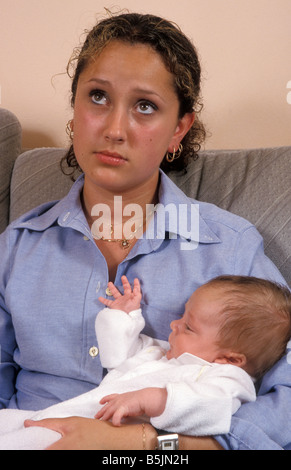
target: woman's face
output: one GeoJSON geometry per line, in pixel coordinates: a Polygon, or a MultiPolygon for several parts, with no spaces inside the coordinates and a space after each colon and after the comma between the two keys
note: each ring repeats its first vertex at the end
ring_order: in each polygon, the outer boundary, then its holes
{"type": "Polygon", "coordinates": [[[172,74],[167,70],[160,56],[147,45],[139,44],[132,45],[114,40],[103,50],[101,54],[92,60],[79,77],[75,100],[73,125],[74,137],[73,141],[75,154],[79,164],[85,174],[85,185],[95,188],[103,188],[115,194],[153,185],[157,185],[160,164],[168,150],[178,149],[179,143],[190,128],[194,119],[194,114],[187,114],[179,120],[179,102],[174,89],[172,74]]]}

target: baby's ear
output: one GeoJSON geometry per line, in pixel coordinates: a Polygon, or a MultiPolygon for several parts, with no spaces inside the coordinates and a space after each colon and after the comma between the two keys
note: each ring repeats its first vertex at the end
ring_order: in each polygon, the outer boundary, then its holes
{"type": "Polygon", "coordinates": [[[213,361],[216,363],[223,364],[230,364],[239,367],[243,368],[245,367],[247,362],[246,357],[244,354],[231,351],[230,351],[223,353],[213,361]]]}

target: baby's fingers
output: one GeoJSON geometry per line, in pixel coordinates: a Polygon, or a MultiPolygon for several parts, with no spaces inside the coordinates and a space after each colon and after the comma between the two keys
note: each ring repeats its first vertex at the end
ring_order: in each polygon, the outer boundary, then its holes
{"type": "Polygon", "coordinates": [[[114,284],[113,282],[109,282],[108,285],[108,287],[113,297],[116,299],[122,296],[122,295],[114,284]]]}
{"type": "Polygon", "coordinates": [[[113,413],[109,408],[107,404],[101,408],[97,413],[95,416],[95,419],[101,419],[105,421],[109,420],[112,417],[113,413]]]}
{"type": "Polygon", "coordinates": [[[105,420],[109,419],[111,417],[110,415],[108,419],[107,417],[107,413],[105,417],[105,413],[108,412],[108,403],[112,400],[118,395],[116,394],[110,394],[112,395],[104,396],[99,402],[102,406],[102,404],[106,405],[102,407],[97,413],[94,417],[97,419],[101,419],[101,418],[105,420]]]}
{"type": "Polygon", "coordinates": [[[113,302],[114,301],[101,297],[98,298],[98,299],[101,303],[107,307],[111,307],[111,306],[113,302]]]}
{"type": "Polygon", "coordinates": [[[117,396],[119,395],[116,392],[115,394],[111,394],[103,397],[99,402],[101,404],[105,404],[112,400],[117,396]]]}
{"type": "Polygon", "coordinates": [[[114,398],[119,394],[114,394],[104,397],[100,400],[100,404],[105,404],[97,413],[95,416],[96,419],[101,419],[105,421],[109,420],[113,417],[112,421],[113,425],[118,426],[120,426],[123,414],[118,412],[118,407],[114,402],[114,398]]]}
{"type": "Polygon", "coordinates": [[[131,286],[126,276],[124,274],[121,278],[123,286],[124,291],[124,295],[130,295],[132,292],[131,286]]]}
{"type": "Polygon", "coordinates": [[[134,295],[139,295],[141,293],[141,289],[139,280],[136,277],[134,280],[133,291],[134,295]]]}

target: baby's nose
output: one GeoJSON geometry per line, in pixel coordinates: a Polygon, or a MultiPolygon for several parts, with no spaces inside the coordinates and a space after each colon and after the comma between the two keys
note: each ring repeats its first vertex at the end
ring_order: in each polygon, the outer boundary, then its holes
{"type": "Polygon", "coordinates": [[[175,320],[171,322],[170,327],[172,330],[172,331],[176,331],[178,328],[178,320],[175,320]]]}

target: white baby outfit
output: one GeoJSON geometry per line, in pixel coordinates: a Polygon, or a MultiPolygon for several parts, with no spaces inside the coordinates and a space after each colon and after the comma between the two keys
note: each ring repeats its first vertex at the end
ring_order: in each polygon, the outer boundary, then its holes
{"type": "Polygon", "coordinates": [[[202,436],[228,433],[230,426],[231,416],[236,412],[242,403],[256,400],[256,395],[253,380],[242,368],[226,364],[209,363],[193,355],[184,352],[179,358],[167,360],[165,353],[169,348],[169,343],[151,338],[140,333],[144,327],[144,321],[140,309],[128,314],[119,310],[104,309],[99,312],[96,321],[96,331],[102,366],[110,370],[98,388],[77,397],[50,407],[40,412],[9,410],[0,410],[0,449],[44,449],[60,438],[58,433],[42,428],[23,428],[23,419],[38,419],[77,416],[93,418],[101,406],[99,402],[103,396],[113,393],[122,393],[148,387],[167,387],[168,396],[165,410],[160,416],[149,419],[154,427],[187,435],[202,436]]]}

